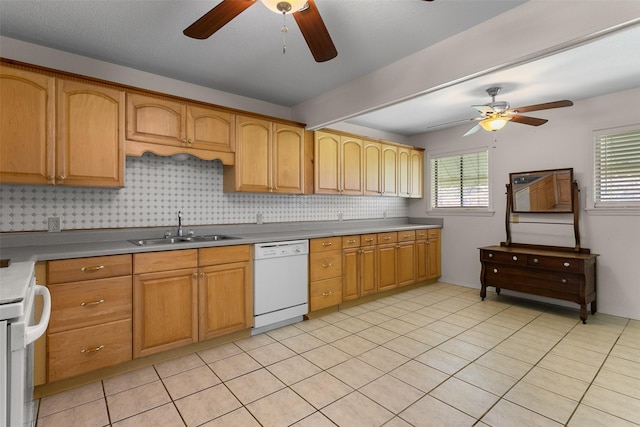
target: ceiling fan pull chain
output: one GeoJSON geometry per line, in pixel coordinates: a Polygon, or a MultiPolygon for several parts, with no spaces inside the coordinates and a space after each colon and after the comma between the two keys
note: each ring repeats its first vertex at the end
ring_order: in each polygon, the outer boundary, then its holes
{"type": "Polygon", "coordinates": [[[282,16],[283,14],[283,25],[281,30],[282,34],[283,44],[283,54],[286,54],[286,36],[288,32],[288,28],[286,25],[286,12],[283,11],[282,16]]]}

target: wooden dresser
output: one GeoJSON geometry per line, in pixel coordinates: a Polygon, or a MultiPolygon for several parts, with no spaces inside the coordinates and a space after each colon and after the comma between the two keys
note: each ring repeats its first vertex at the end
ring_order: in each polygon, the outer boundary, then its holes
{"type": "Polygon", "coordinates": [[[574,251],[569,248],[562,248],[520,244],[512,244],[508,246],[489,246],[480,248],[480,260],[482,265],[481,276],[481,296],[483,300],[486,296],[486,287],[491,286],[495,287],[499,295],[501,289],[506,289],[575,302],[580,305],[580,318],[585,324],[587,317],[587,305],[590,304],[591,314],[597,311],[596,292],[596,254],[584,253],[589,250],[574,251]]]}

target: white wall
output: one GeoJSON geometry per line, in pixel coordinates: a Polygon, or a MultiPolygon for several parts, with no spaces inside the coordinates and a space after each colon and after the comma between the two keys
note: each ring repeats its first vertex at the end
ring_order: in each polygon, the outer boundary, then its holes
{"type": "MultiPolygon", "coordinates": [[[[624,215],[603,214],[585,210],[588,196],[592,190],[592,131],[640,123],[640,88],[576,102],[573,107],[538,112],[536,116],[550,119],[547,124],[536,128],[511,122],[501,131],[494,133],[482,131],[463,139],[464,132],[474,123],[414,137],[409,142],[413,145],[425,147],[428,151],[447,151],[488,145],[490,153],[490,181],[495,213],[491,216],[464,216],[444,215],[442,254],[442,281],[480,288],[480,267],[478,247],[495,244],[505,239],[505,187],[510,172],[526,171],[570,167],[574,168],[574,179],[579,182],[581,211],[580,227],[583,246],[600,255],[597,262],[598,312],[640,319],[640,213],[624,215]]],[[[529,224],[514,225],[512,238],[516,242],[574,246],[572,226],[560,226],[529,224]]],[[[426,217],[426,199],[410,202],[409,213],[411,217],[426,217]]],[[[427,166],[425,182],[426,189],[429,171],[427,166]]],[[[540,215],[532,217],[533,220],[540,220],[540,215]]]]}

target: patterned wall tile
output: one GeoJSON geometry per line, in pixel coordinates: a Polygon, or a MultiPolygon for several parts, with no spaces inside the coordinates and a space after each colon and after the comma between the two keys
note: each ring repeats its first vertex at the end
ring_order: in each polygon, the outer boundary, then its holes
{"type": "Polygon", "coordinates": [[[126,157],[125,188],[115,189],[51,186],[36,186],[0,184],[0,232],[47,230],[47,217],[61,217],[62,229],[81,229],[169,226],[175,225],[177,212],[182,211],[184,225],[227,224],[256,223],[256,214],[261,213],[265,222],[283,222],[337,220],[340,212],[345,220],[382,218],[385,211],[388,217],[406,217],[408,213],[408,200],[401,198],[389,197],[334,196],[312,195],[278,195],[254,193],[223,193],[223,165],[218,161],[205,161],[195,158],[180,162],[171,158],[146,154],[141,157],[126,157]]]}

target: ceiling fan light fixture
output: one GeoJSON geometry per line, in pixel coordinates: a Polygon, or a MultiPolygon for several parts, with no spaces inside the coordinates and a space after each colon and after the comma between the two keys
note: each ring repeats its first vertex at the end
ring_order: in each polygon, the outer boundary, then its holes
{"type": "Polygon", "coordinates": [[[479,122],[479,124],[484,130],[489,131],[496,131],[500,130],[506,126],[507,122],[511,120],[511,117],[495,117],[491,118],[487,118],[479,122]]]}
{"type": "Polygon", "coordinates": [[[304,7],[307,1],[308,0],[289,0],[285,1],[281,0],[261,0],[264,5],[270,10],[276,13],[281,14],[290,14],[298,11],[304,7]]]}

